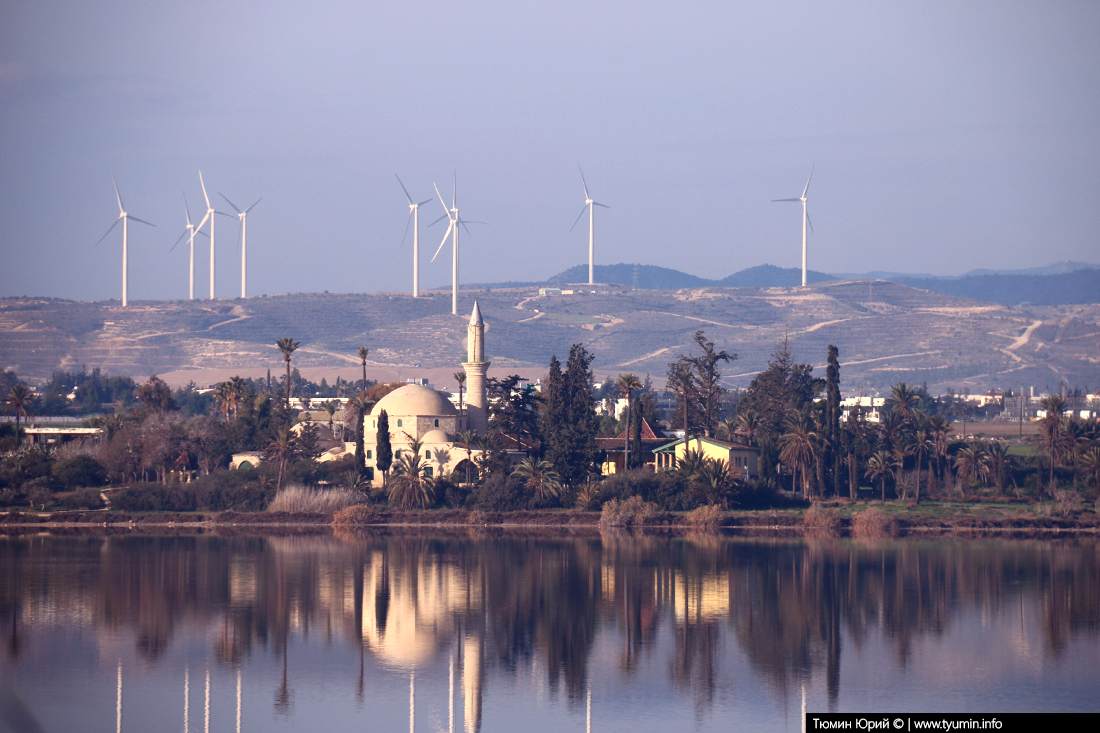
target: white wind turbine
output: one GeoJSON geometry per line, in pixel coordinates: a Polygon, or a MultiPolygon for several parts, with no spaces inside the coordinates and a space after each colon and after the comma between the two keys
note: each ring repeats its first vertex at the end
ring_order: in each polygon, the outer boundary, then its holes
{"type": "Polygon", "coordinates": [[[206,191],[202,175],[200,170],[199,175],[205,201],[207,205],[207,212],[201,222],[197,225],[196,229],[200,231],[202,227],[209,219],[210,225],[209,237],[210,241],[210,268],[209,272],[210,288],[210,299],[215,299],[215,237],[214,214],[221,214],[225,216],[232,216],[216,210],[212,206],[206,191]]]}
{"type": "Polygon", "coordinates": [[[457,315],[458,271],[459,254],[458,245],[458,228],[460,224],[468,231],[467,223],[486,224],[486,222],[474,221],[467,221],[460,218],[459,211],[456,206],[457,186],[457,177],[455,176],[454,190],[451,207],[448,209],[436,185],[432,183],[446,212],[429,226],[431,226],[445,218],[449,218],[449,226],[432,260],[433,263],[447,241],[448,236],[452,236],[452,315],[457,315]]]}
{"type": "Polygon", "coordinates": [[[419,293],[419,268],[418,231],[418,207],[431,201],[429,199],[418,203],[414,203],[406,188],[400,178],[395,174],[407,198],[410,211],[410,215],[402,241],[402,247],[407,234],[410,220],[412,222],[414,231],[413,248],[413,297],[418,299],[419,293]]]}
{"type": "Polygon", "coordinates": [[[801,202],[803,209],[802,244],[802,285],[804,288],[807,284],[807,225],[812,232],[812,225],[808,215],[806,194],[812,177],[814,166],[812,166],[810,174],[801,197],[773,200],[773,202],[801,202]]]}
{"type": "Polygon", "coordinates": [[[594,219],[593,214],[595,205],[605,208],[611,208],[605,205],[594,201],[589,194],[583,174],[583,172],[578,165],[582,179],[582,184],[584,188],[585,198],[585,204],[570,230],[573,230],[587,208],[590,214],[589,227],[589,284],[594,284],[594,219]]]}
{"type": "Polygon", "coordinates": [[[129,219],[151,226],[155,225],[131,215],[126,212],[119,193],[116,179],[112,176],[117,200],[120,212],[119,216],[112,225],[96,244],[97,247],[117,225],[121,219],[123,226],[122,273],[122,306],[126,307],[128,303],[128,223],[129,219]]]}
{"type": "Polygon", "coordinates": [[[169,251],[170,253],[186,235],[189,239],[190,250],[189,283],[189,299],[194,300],[194,238],[196,233],[200,233],[206,236],[205,233],[197,231],[197,227],[190,221],[189,209],[185,193],[184,192],[185,214],[187,223],[183,232],[169,251]]]}
{"type": "Polygon", "coordinates": [[[246,265],[247,261],[246,252],[247,245],[246,238],[246,219],[247,215],[262,199],[258,199],[255,203],[242,211],[223,194],[219,193],[236,212],[241,225],[240,236],[241,262],[241,298],[246,298],[246,265]]]}

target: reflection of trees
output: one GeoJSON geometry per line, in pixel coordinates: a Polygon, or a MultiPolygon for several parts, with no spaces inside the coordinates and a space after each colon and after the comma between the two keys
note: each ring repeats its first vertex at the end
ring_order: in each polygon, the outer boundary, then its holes
{"type": "MultiPolygon", "coordinates": [[[[104,629],[132,628],[140,654],[152,663],[161,657],[184,621],[214,627],[210,646],[217,664],[238,668],[255,647],[267,648],[282,662],[283,676],[274,694],[276,710],[289,710],[295,668],[286,657],[290,638],[320,634],[326,642],[340,638],[390,665],[412,669],[454,658],[460,663],[468,730],[478,729],[482,688],[491,667],[508,673],[533,660],[544,660],[550,687],[578,705],[584,698],[596,634],[616,633],[621,674],[634,675],[667,637],[669,681],[692,695],[698,710],[706,709],[724,684],[723,645],[734,640],[757,671],[785,696],[811,675],[823,673],[830,704],[837,700],[844,643],[859,648],[876,629],[891,642],[898,665],[906,665],[920,637],[945,633],[961,609],[992,616],[1025,606],[1035,609],[1047,654],[1060,655],[1075,633],[1100,631],[1100,559],[1094,546],[1068,542],[895,541],[869,545],[833,539],[752,541],[709,535],[677,537],[610,535],[583,538],[537,538],[386,536],[351,538],[141,537],[18,539],[0,543],[0,626],[8,637],[7,654],[15,657],[34,623],[93,623],[104,629]]],[[[349,669],[348,684],[363,695],[362,655],[358,672],[349,669]]]]}

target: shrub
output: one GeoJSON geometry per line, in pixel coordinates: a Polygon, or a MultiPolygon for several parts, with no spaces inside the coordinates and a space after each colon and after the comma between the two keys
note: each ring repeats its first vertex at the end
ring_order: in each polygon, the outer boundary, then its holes
{"type": "Polygon", "coordinates": [[[872,507],[853,516],[851,525],[853,536],[864,538],[873,538],[890,537],[896,535],[898,526],[897,521],[887,513],[876,507],[872,507]]]}
{"type": "Polygon", "coordinates": [[[127,512],[160,512],[164,511],[179,512],[195,511],[198,507],[196,493],[189,485],[168,485],[152,483],[136,483],[109,494],[111,508],[127,512]]]}
{"type": "Polygon", "coordinates": [[[1052,492],[1057,504],[1058,511],[1063,515],[1071,515],[1080,511],[1083,507],[1084,503],[1084,499],[1081,494],[1074,490],[1056,489],[1052,492]]]}
{"type": "Polygon", "coordinates": [[[66,489],[101,486],[107,483],[108,479],[106,470],[96,459],[88,455],[78,455],[55,463],[52,468],[52,476],[66,489]]]}
{"type": "Polygon", "coordinates": [[[575,503],[576,508],[585,511],[589,511],[597,506],[600,499],[601,489],[601,484],[597,481],[589,480],[584,483],[576,490],[575,503]]]}
{"type": "Polygon", "coordinates": [[[376,507],[366,504],[357,504],[341,509],[335,513],[332,523],[334,527],[353,527],[363,525],[376,523],[383,514],[376,507]]]}
{"type": "Polygon", "coordinates": [[[513,511],[527,508],[529,498],[523,493],[520,482],[502,473],[496,473],[490,475],[474,492],[472,496],[472,503],[474,508],[486,511],[513,511]]]}
{"type": "Polygon", "coordinates": [[[354,505],[360,502],[360,496],[355,492],[345,489],[318,489],[295,485],[283,488],[274,498],[268,507],[268,512],[313,513],[333,513],[354,505]]]}
{"type": "Polygon", "coordinates": [[[690,526],[700,528],[716,528],[720,526],[724,519],[724,514],[720,507],[716,505],[708,505],[697,508],[686,515],[685,522],[690,526]]]}
{"type": "Polygon", "coordinates": [[[62,509],[77,510],[96,510],[104,508],[105,504],[102,497],[99,489],[91,488],[86,488],[75,492],[63,500],[60,505],[62,509]]]}
{"type": "Polygon", "coordinates": [[[814,530],[835,531],[840,527],[840,519],[838,511],[834,509],[827,509],[818,504],[813,504],[806,512],[803,516],[802,523],[805,528],[814,530]]]}
{"type": "Polygon", "coordinates": [[[625,500],[611,499],[604,504],[601,514],[600,525],[609,527],[628,526],[636,526],[651,522],[661,515],[661,511],[654,503],[644,501],[640,496],[633,496],[625,500]]]}

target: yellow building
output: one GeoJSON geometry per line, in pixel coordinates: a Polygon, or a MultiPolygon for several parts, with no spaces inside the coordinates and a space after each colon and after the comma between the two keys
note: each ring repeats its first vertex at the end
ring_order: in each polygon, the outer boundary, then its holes
{"type": "Polygon", "coordinates": [[[673,470],[677,467],[688,451],[696,451],[706,458],[726,461],[732,472],[740,472],[743,478],[751,478],[759,475],[759,449],[754,447],[707,437],[693,436],[678,440],[654,450],[657,471],[673,470]]]}

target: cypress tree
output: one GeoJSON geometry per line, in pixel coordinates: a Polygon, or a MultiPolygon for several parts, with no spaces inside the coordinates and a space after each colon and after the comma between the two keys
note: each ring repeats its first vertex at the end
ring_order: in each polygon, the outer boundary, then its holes
{"type": "Polygon", "coordinates": [[[838,348],[831,343],[828,348],[828,353],[826,375],[826,452],[827,457],[826,464],[830,470],[829,482],[835,492],[839,494],[841,478],[840,421],[840,368],[838,356],[838,348]]]}
{"type": "Polygon", "coordinates": [[[381,410],[378,417],[376,444],[376,466],[383,474],[383,484],[385,485],[388,471],[392,465],[393,455],[390,440],[390,436],[388,420],[388,415],[385,410],[381,410]]]}
{"type": "Polygon", "coordinates": [[[544,434],[547,444],[547,457],[567,485],[578,485],[594,470],[596,455],[595,439],[598,426],[591,386],[590,364],[594,357],[580,344],[574,344],[571,348],[564,375],[556,358],[552,360],[546,400],[545,423],[550,432],[544,434]]]}

